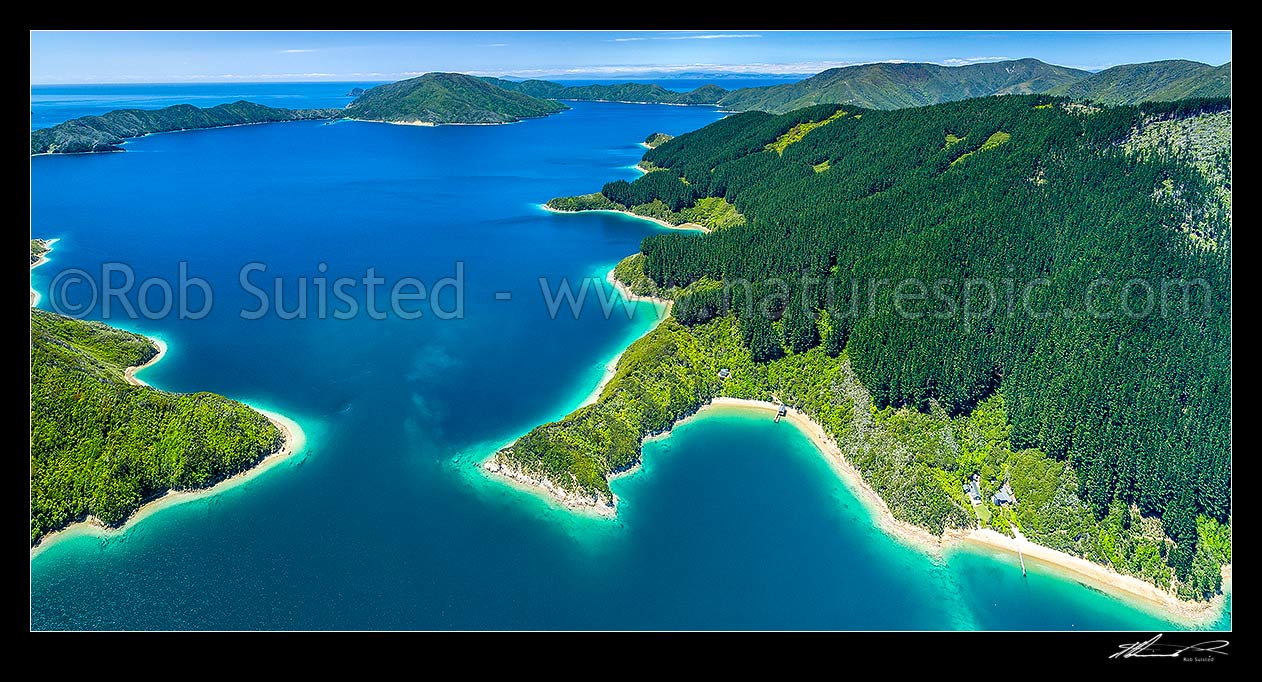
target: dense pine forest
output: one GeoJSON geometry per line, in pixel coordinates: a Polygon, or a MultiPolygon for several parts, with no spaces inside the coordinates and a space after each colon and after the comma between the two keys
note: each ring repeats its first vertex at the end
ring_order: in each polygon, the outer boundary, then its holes
{"type": "Polygon", "coordinates": [[[726,388],[713,376],[706,343],[713,325],[729,325],[747,359],[745,374],[791,368],[749,390],[764,397],[813,380],[795,373],[853,372],[856,387],[843,400],[836,382],[801,404],[841,440],[867,413],[966,425],[979,420],[1002,433],[1004,457],[961,454],[960,437],[936,459],[930,454],[879,466],[868,443],[848,456],[889,502],[896,515],[936,531],[973,523],[959,485],[973,473],[987,471],[987,487],[1009,479],[1021,503],[1009,520],[1033,538],[1201,599],[1215,593],[1231,515],[1231,349],[1230,100],[1208,99],[1099,108],[1045,96],[1004,96],[888,112],[821,104],[778,116],[757,112],[735,115],[650,149],[643,160],[657,170],[631,183],[608,183],[601,194],[615,209],[661,202],[670,212],[685,212],[702,200],[721,198],[743,217],[743,225],[706,234],[660,234],[644,239],[641,256],[619,269],[640,291],[671,291],[676,319],[642,341],[660,346],[650,353],[628,351],[599,403],[535,431],[501,454],[501,459],[564,484],[607,493],[606,475],[639,460],[639,438],[668,426],[726,388]],[[667,385],[648,381],[650,359],[665,356],[680,364],[667,385]],[[625,423],[617,444],[581,431],[581,422],[625,423]],[[631,396],[611,393],[629,381],[631,396]]]}

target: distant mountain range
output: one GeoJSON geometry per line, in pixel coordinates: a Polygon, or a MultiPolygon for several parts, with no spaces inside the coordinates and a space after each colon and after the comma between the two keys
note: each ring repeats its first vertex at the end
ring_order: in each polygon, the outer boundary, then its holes
{"type": "Polygon", "coordinates": [[[735,111],[758,110],[779,113],[822,103],[850,104],[875,109],[892,109],[921,106],[991,95],[1048,93],[1118,104],[1145,101],[1169,101],[1189,97],[1230,95],[1230,63],[1217,67],[1190,61],[1166,61],[1115,67],[1096,74],[1030,58],[950,67],[927,63],[877,63],[830,69],[796,83],[728,90],[716,85],[706,85],[689,92],[674,92],[658,85],[630,82],[602,85],[572,86],[545,80],[512,81],[495,78],[482,79],[503,89],[548,99],[718,105],[735,111]]]}
{"type": "Polygon", "coordinates": [[[1231,62],[1215,67],[1198,62],[1183,60],[1171,60],[1113,67],[1074,82],[1061,84],[1048,90],[1048,94],[1087,99],[1105,104],[1134,104],[1144,101],[1171,101],[1193,97],[1231,97],[1231,62]]]}
{"type": "Polygon", "coordinates": [[[759,110],[778,113],[822,103],[840,103],[878,109],[893,109],[928,105],[988,95],[1041,93],[1053,87],[1074,82],[1090,75],[1085,71],[1050,65],[1035,59],[1024,59],[1015,61],[994,62],[955,67],[924,63],[878,63],[831,69],[796,83],[760,88],[750,88],[734,91],[724,97],[721,105],[736,110],[759,110]]]}
{"type": "Polygon", "coordinates": [[[1192,97],[1229,97],[1231,92],[1231,63],[1216,67],[1192,61],[1174,60],[1119,66],[1096,73],[1052,65],[1030,58],[950,67],[925,63],[878,63],[831,69],[796,83],[729,90],[710,83],[688,92],[676,92],[655,84],[629,82],[577,86],[542,80],[518,81],[439,72],[367,89],[343,109],[296,110],[278,109],[243,101],[209,108],[180,105],[158,110],[117,110],[101,116],[87,116],[31,133],[31,154],[118,150],[122,140],[151,133],[263,122],[339,118],[425,125],[509,123],[556,113],[569,108],[558,100],[609,101],[687,105],[716,105],[734,111],[756,110],[781,113],[817,104],[845,104],[874,109],[893,109],[922,106],[984,96],[1043,93],[1111,104],[1133,104],[1145,101],[1170,101],[1192,97]]]}

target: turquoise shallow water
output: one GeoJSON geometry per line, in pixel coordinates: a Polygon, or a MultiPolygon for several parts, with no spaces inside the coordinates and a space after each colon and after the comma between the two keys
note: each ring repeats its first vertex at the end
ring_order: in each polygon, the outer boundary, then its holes
{"type": "MultiPolygon", "coordinates": [[[[180,261],[214,287],[214,309],[204,320],[108,318],[114,324],[163,337],[172,350],[143,377],[164,390],[214,390],[299,420],[311,441],[308,452],[228,491],[163,510],[110,537],[78,536],[53,544],[31,560],[33,628],[235,628],[363,629],[495,628],[1153,629],[1170,625],[1099,592],[1035,571],[1024,581],[1009,559],[959,551],[938,563],[885,537],[801,433],[758,416],[718,411],[683,425],[669,438],[646,444],[643,470],[614,482],[623,507],[615,521],[574,516],[524,492],[485,479],[472,468],[475,462],[540,421],[561,417],[592,391],[611,357],[653,322],[651,305],[606,319],[591,299],[579,317],[549,318],[537,280],[600,276],[658,227],[619,215],[550,215],[537,204],[555,195],[594,191],[606,179],[635,177],[636,142],[655,130],[682,134],[719,118],[708,108],[576,103],[569,113],[509,126],[424,128],[353,123],[294,123],[153,136],[128,143],[128,153],[31,159],[33,234],[61,238],[51,261],[31,274],[46,309],[57,300],[48,287],[63,272],[117,261],[132,268],[137,279],[176,276],[180,261]],[[258,304],[237,282],[241,266],[254,260],[282,279],[287,306],[294,304],[299,277],[362,276],[369,266],[388,280],[410,275],[430,283],[464,268],[464,318],[245,319],[239,313],[258,304]]],[[[86,301],[79,287],[66,300],[86,301]]]]}

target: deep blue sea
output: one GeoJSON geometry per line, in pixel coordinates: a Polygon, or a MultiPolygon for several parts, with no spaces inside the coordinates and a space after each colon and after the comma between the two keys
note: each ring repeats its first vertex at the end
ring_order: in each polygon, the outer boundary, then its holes
{"type": "MultiPolygon", "coordinates": [[[[887,538],[801,432],[763,417],[719,409],[681,425],[672,436],[646,444],[643,470],[613,483],[622,503],[616,521],[581,517],[480,475],[475,463],[538,423],[561,417],[589,396],[615,354],[652,325],[655,308],[643,303],[607,319],[593,293],[579,315],[550,316],[540,286],[600,276],[659,227],[644,221],[606,214],[556,215],[538,207],[553,196],[595,191],[608,179],[631,178],[649,132],[685,133],[718,119],[713,109],[575,102],[562,114],[507,126],[416,127],[350,122],[298,122],[148,136],[128,143],[125,153],[32,158],[32,235],[60,239],[49,263],[31,272],[42,306],[92,303],[86,316],[159,337],[170,345],[169,355],[142,376],[170,391],[214,391],[283,413],[298,421],[309,438],[307,450],[234,488],[154,513],[113,536],[77,535],[53,543],[31,559],[31,620],[35,629],[695,629],[1164,629],[1172,626],[1155,616],[1034,566],[1024,580],[1013,559],[957,550],[938,563],[887,538]],[[390,286],[410,276],[430,287],[446,277],[463,276],[463,316],[444,320],[422,301],[420,319],[366,314],[368,269],[390,286]],[[214,306],[202,319],[130,319],[123,302],[139,307],[135,286],[152,277],[177,284],[181,269],[211,286],[214,306]],[[347,290],[362,310],[351,319],[317,318],[319,290],[340,276],[362,281],[347,290]],[[244,268],[249,285],[268,289],[269,311],[260,319],[242,319],[260,303],[240,282],[244,268]],[[287,311],[307,295],[308,319],[282,319],[276,314],[274,280],[287,311]],[[103,312],[103,267],[117,290],[134,283],[103,312]]],[[[231,86],[230,90],[152,85],[71,93],[68,100],[33,99],[32,112],[47,121],[125,101],[158,106],[244,97],[291,106],[327,106],[347,84],[231,86]]],[[[162,286],[147,288],[149,310],[161,309],[162,286]]],[[[456,308],[450,288],[439,295],[440,312],[456,308]]],[[[190,295],[193,313],[206,301],[190,295]]]]}

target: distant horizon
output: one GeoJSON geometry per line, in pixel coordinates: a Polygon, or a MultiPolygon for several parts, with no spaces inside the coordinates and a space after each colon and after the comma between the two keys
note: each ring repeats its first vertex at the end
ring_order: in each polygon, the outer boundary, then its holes
{"type": "Polygon", "coordinates": [[[273,32],[163,32],[34,31],[30,33],[30,85],[104,85],[185,83],[394,82],[436,71],[514,79],[621,81],[703,78],[723,79],[804,78],[829,69],[878,63],[929,63],[948,67],[1031,58],[1054,65],[1094,72],[1124,64],[1181,59],[1217,66],[1231,61],[1230,31],[740,31],[603,31],[273,32]]]}
{"type": "MultiPolygon", "coordinates": [[[[497,78],[510,81],[544,80],[561,83],[572,82],[633,82],[656,81],[734,80],[803,80],[816,74],[769,74],[748,74],[698,75],[680,74],[665,76],[648,75],[636,77],[610,78],[584,78],[578,77],[558,78],[523,78],[508,76],[476,76],[497,78]]],[[[201,80],[195,81],[168,81],[92,82],[30,83],[30,87],[65,86],[140,86],[163,85],[226,85],[237,84],[242,85],[327,84],[331,85],[342,84],[387,84],[407,79],[363,80],[350,79],[348,80],[304,80],[276,81],[261,80],[257,81],[234,80],[222,81],[201,80]]],[[[410,76],[407,78],[415,78],[420,76],[410,76]]]]}
{"type": "MultiPolygon", "coordinates": [[[[647,73],[639,76],[611,77],[604,78],[571,76],[567,77],[521,77],[509,75],[490,76],[483,74],[465,74],[480,77],[489,77],[512,81],[543,80],[558,82],[617,82],[695,80],[804,80],[822,72],[810,73],[745,73],[737,72],[657,74],[647,73]]],[[[385,84],[418,77],[425,74],[397,79],[296,80],[215,80],[157,81],[77,82],[62,82],[30,83],[31,87],[52,86],[106,86],[181,85],[268,84],[272,85],[292,83],[297,84],[385,84]]],[[[848,66],[886,63],[897,64],[933,64],[950,68],[957,68],[968,65],[945,65],[932,62],[895,61],[867,62],[848,66]]],[[[1198,62],[1209,66],[1218,67],[1231,61],[1220,63],[1198,62]]],[[[1080,69],[1092,73],[1098,73],[1107,69],[1080,69]]],[[[1198,61],[1172,59],[1152,61],[1198,61]]],[[[1019,61],[1028,57],[1020,57],[1005,61],[1019,61]]],[[[1057,67],[1064,65],[1045,62],[1057,67]]],[[[451,73],[466,73],[456,71],[451,73]]]]}

